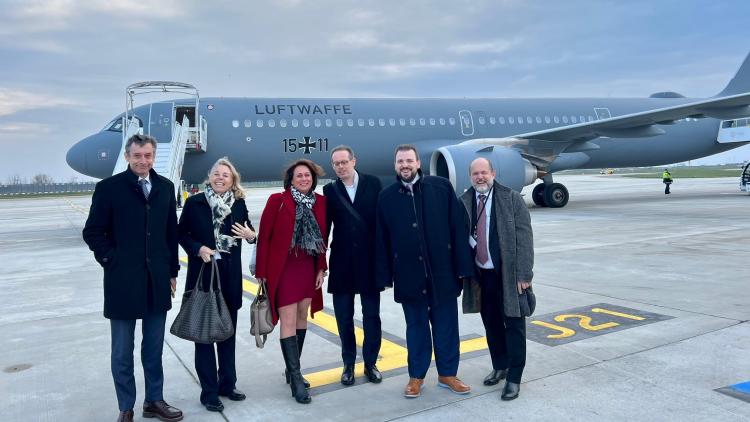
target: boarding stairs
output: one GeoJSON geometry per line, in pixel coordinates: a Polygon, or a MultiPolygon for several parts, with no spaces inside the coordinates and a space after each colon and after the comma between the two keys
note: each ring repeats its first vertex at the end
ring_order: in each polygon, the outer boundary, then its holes
{"type": "Polygon", "coordinates": [[[207,123],[203,116],[198,114],[199,108],[198,90],[191,85],[177,82],[142,82],[126,87],[126,101],[128,105],[123,120],[124,126],[122,145],[113,174],[119,173],[125,170],[128,164],[124,157],[126,142],[132,135],[145,133],[141,121],[134,113],[134,96],[138,94],[160,92],[173,92],[190,93],[193,97],[188,105],[184,100],[178,103],[170,101],[151,103],[148,108],[148,117],[147,133],[157,139],[157,149],[153,168],[155,172],[171,180],[175,189],[175,197],[179,199],[183,185],[181,178],[184,161],[186,153],[205,153],[207,149],[207,123]]]}

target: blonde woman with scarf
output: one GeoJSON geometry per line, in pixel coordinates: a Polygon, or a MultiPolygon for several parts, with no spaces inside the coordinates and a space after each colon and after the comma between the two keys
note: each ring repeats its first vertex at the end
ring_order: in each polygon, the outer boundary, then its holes
{"type": "MultiPolygon", "coordinates": [[[[229,309],[236,333],[238,311],[242,304],[242,279],[241,248],[243,240],[253,244],[256,240],[256,234],[249,219],[245,199],[245,194],[240,184],[240,176],[233,164],[225,157],[218,160],[210,170],[204,192],[191,196],[185,203],[179,222],[179,242],[188,255],[188,268],[185,290],[193,289],[198,282],[198,275],[202,264],[210,262],[213,256],[218,265],[221,291],[229,309]]],[[[247,397],[236,388],[235,349],[235,334],[227,340],[213,344],[195,344],[195,367],[201,386],[200,402],[210,411],[222,411],[225,407],[218,396],[222,396],[234,401],[243,401],[247,397]],[[218,354],[218,371],[216,364],[216,354],[218,354]]],[[[208,290],[211,271],[204,270],[201,282],[202,290],[208,290]]]]}

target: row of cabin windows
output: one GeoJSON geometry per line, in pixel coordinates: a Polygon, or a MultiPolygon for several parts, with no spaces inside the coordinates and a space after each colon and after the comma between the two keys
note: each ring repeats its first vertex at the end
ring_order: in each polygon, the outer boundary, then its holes
{"type": "MultiPolygon", "coordinates": [[[[334,126],[339,127],[363,127],[367,126],[371,127],[419,126],[443,126],[447,125],[455,126],[457,122],[454,117],[448,118],[387,118],[371,118],[367,119],[361,118],[355,119],[351,118],[345,119],[304,119],[300,120],[272,119],[257,119],[254,123],[249,119],[244,120],[244,127],[249,128],[254,125],[260,128],[266,126],[274,128],[277,124],[281,127],[298,127],[301,123],[302,127],[320,127],[324,126],[329,128],[334,126]]],[[[490,117],[480,116],[476,119],[480,125],[495,125],[531,124],[535,122],[540,125],[543,121],[547,124],[555,123],[572,124],[594,121],[594,116],[555,116],[551,117],[547,116],[541,117],[537,115],[534,119],[530,116],[507,117],[490,117]]],[[[232,120],[232,126],[236,128],[240,127],[240,120],[232,120]]]]}

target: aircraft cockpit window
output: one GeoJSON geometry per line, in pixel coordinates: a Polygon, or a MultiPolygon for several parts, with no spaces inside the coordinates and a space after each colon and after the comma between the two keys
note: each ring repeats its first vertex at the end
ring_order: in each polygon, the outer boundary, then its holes
{"type": "Polygon", "coordinates": [[[275,127],[275,122],[276,124],[275,120],[271,119],[270,119],[267,121],[268,127],[275,127]]]}
{"type": "Polygon", "coordinates": [[[116,118],[106,125],[103,130],[117,132],[122,132],[122,118],[116,118]]]}
{"type": "Polygon", "coordinates": [[[281,127],[287,127],[287,123],[286,119],[280,119],[279,123],[281,127]]]}
{"type": "Polygon", "coordinates": [[[252,125],[252,121],[250,119],[246,119],[245,121],[244,119],[244,127],[246,128],[250,128],[252,125]]]}
{"type": "Polygon", "coordinates": [[[232,127],[237,128],[239,127],[239,121],[237,120],[233,120],[232,123],[232,127]]]}

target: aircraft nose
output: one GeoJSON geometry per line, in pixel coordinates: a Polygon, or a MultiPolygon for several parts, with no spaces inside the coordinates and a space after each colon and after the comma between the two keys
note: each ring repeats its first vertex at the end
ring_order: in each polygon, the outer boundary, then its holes
{"type": "Polygon", "coordinates": [[[80,141],[73,145],[68,151],[66,155],[66,161],[69,166],[74,170],[82,174],[88,174],[88,168],[86,160],[86,149],[85,145],[87,138],[80,141]]]}

